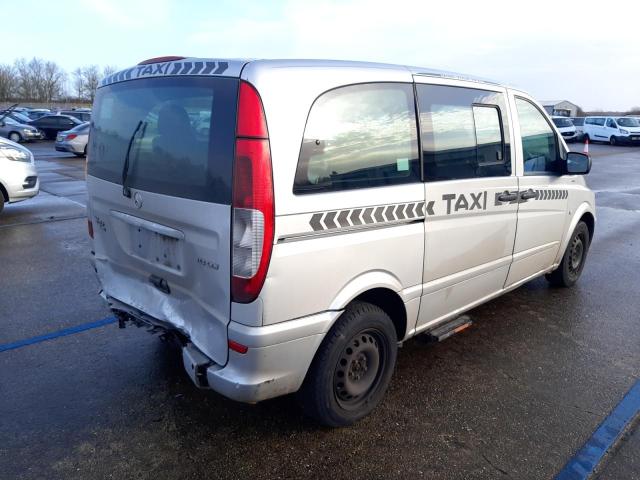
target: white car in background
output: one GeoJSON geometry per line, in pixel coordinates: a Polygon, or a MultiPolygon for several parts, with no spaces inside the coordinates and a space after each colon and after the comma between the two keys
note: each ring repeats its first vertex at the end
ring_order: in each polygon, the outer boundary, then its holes
{"type": "Polygon", "coordinates": [[[81,157],[86,156],[90,124],[88,121],[67,131],[59,132],[56,137],[55,148],[58,151],[69,152],[81,157]]]}
{"type": "Polygon", "coordinates": [[[585,118],[583,117],[571,117],[571,120],[575,127],[576,128],[577,140],[583,140],[584,134],[584,122],[585,118]]]}
{"type": "Polygon", "coordinates": [[[591,141],[609,142],[611,145],[626,144],[635,144],[640,145],[640,123],[637,118],[627,117],[594,116],[585,118],[584,129],[584,136],[591,141]]]}
{"type": "Polygon", "coordinates": [[[572,142],[577,140],[578,136],[576,128],[571,119],[572,118],[561,116],[553,116],[552,120],[554,124],[566,142],[572,142]]]}
{"type": "Polygon", "coordinates": [[[31,198],[38,194],[39,190],[39,181],[34,162],[33,154],[27,149],[16,143],[0,137],[0,213],[3,209],[5,203],[14,203],[31,198]]]}

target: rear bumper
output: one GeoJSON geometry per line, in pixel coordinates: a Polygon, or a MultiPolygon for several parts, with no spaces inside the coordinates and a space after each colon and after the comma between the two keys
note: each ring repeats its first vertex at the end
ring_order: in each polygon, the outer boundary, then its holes
{"type": "Polygon", "coordinates": [[[231,321],[229,325],[229,339],[247,346],[248,350],[243,354],[230,350],[227,364],[223,366],[213,363],[191,343],[183,348],[183,359],[185,369],[196,385],[202,388],[209,388],[231,399],[242,402],[253,403],[294,392],[300,388],[316,352],[326,333],[341,312],[332,311],[264,327],[249,327],[231,321]]]}
{"type": "Polygon", "coordinates": [[[249,347],[246,354],[230,351],[227,365],[222,369],[208,368],[207,375],[209,386],[214,390],[232,399],[245,402],[255,402],[294,392],[300,388],[317,350],[325,335],[342,312],[338,311],[329,311],[298,319],[262,327],[250,327],[234,322],[229,323],[229,338],[249,347]]]}
{"type": "MultiPolygon", "coordinates": [[[[328,311],[298,319],[261,327],[250,327],[233,321],[229,322],[227,329],[229,339],[248,347],[246,353],[242,354],[229,349],[226,364],[222,365],[215,362],[189,340],[182,348],[183,363],[185,370],[197,387],[205,389],[211,389],[233,400],[249,403],[253,403],[294,392],[300,388],[317,350],[326,334],[342,311],[328,311]]],[[[103,293],[103,296],[114,309],[125,312],[144,323],[162,329],[174,329],[173,325],[149,316],[103,293]]]]}
{"type": "Polygon", "coordinates": [[[55,146],[55,150],[57,151],[73,153],[83,153],[84,149],[79,146],[73,144],[69,142],[57,142],[56,140],[55,146]]]}

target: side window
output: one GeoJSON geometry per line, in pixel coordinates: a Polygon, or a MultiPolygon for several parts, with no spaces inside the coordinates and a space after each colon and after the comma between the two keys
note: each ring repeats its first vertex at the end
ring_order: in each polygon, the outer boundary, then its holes
{"type": "Polygon", "coordinates": [[[596,125],[600,126],[604,126],[605,124],[605,119],[603,118],[596,118],[595,121],[596,125]]]}
{"type": "Polygon", "coordinates": [[[347,86],[324,93],[314,102],[308,117],[298,163],[293,190],[296,194],[362,188],[416,182],[420,182],[420,173],[413,89],[411,84],[389,84],[382,83],[347,86]]]}
{"type": "Polygon", "coordinates": [[[524,165],[524,171],[525,175],[532,175],[548,173],[561,173],[561,160],[559,154],[557,140],[552,128],[539,110],[530,102],[520,98],[516,98],[516,104],[520,126],[524,165]]]}
{"type": "Polygon", "coordinates": [[[508,130],[504,124],[504,95],[500,93],[474,89],[435,85],[417,84],[419,104],[425,179],[429,181],[437,181],[480,177],[507,176],[511,175],[511,162],[508,140],[504,135],[508,130]]]}
{"type": "Polygon", "coordinates": [[[606,122],[606,126],[610,128],[617,128],[616,122],[613,119],[609,118],[606,122]]]}
{"type": "Polygon", "coordinates": [[[498,108],[494,106],[475,105],[472,107],[474,120],[476,141],[477,169],[476,176],[486,177],[487,176],[503,176],[509,174],[504,161],[504,144],[500,118],[500,113],[498,108]]]}

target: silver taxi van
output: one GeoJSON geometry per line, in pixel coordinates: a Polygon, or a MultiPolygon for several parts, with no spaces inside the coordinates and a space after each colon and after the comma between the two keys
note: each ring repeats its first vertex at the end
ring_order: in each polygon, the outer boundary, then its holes
{"type": "Polygon", "coordinates": [[[237,60],[167,57],[152,59],[104,78],[98,90],[93,113],[88,157],[89,224],[96,270],[107,302],[123,324],[129,321],[175,332],[181,341],[185,369],[198,387],[209,388],[238,401],[255,402],[298,391],[304,411],[326,425],[349,425],[371,412],[381,400],[391,380],[399,344],[420,333],[443,339],[468,325],[460,314],[543,274],[553,285],[572,286],[581,274],[595,226],[594,195],[583,180],[591,165],[589,156],[568,151],[565,142],[539,104],[527,94],[496,83],[424,68],[356,62],[305,60],[237,60]]]}

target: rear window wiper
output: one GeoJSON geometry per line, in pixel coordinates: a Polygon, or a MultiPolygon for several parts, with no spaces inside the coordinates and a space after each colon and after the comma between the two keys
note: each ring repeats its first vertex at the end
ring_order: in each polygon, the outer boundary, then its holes
{"type": "Polygon", "coordinates": [[[140,120],[130,138],[124,161],[122,173],[122,184],[123,188],[122,192],[124,197],[131,198],[131,191],[127,184],[127,178],[129,173],[130,155],[133,143],[138,132],[143,124],[146,130],[146,122],[140,120]]]}

